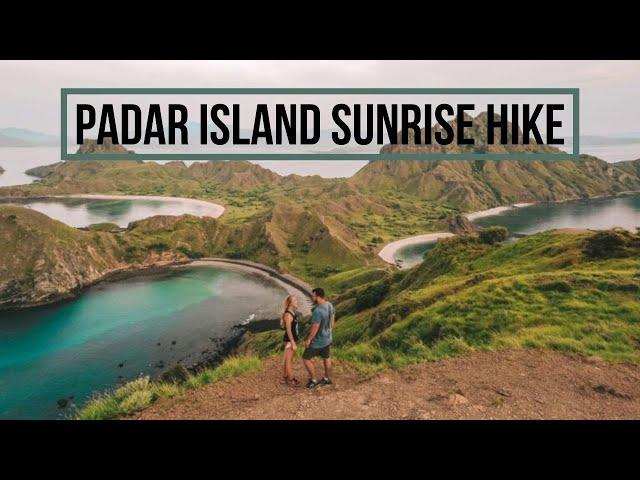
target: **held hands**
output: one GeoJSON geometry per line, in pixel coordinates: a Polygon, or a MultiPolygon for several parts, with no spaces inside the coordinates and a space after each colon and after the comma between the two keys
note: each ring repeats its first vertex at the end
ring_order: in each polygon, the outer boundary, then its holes
{"type": "Polygon", "coordinates": [[[309,348],[311,341],[312,340],[308,339],[306,340],[305,340],[304,344],[306,348],[309,348]]]}
{"type": "Polygon", "coordinates": [[[296,343],[292,343],[291,346],[293,352],[297,351],[297,347],[298,348],[296,343]]]}

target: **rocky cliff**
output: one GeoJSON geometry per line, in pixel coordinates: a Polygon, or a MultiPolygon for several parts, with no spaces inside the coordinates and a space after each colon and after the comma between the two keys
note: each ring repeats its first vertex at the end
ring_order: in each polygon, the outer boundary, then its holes
{"type": "Polygon", "coordinates": [[[78,148],[77,153],[103,154],[114,153],[119,153],[117,154],[126,153],[135,153],[132,151],[127,149],[119,144],[113,144],[111,139],[105,138],[102,144],[98,144],[97,139],[85,139],[83,144],[78,148]]]}
{"type": "Polygon", "coordinates": [[[542,161],[481,160],[475,161],[451,161],[395,160],[371,162],[353,176],[351,182],[359,188],[368,191],[381,191],[390,190],[401,191],[419,198],[453,206],[469,211],[511,203],[566,200],[616,194],[623,191],[640,190],[640,173],[637,169],[638,160],[623,167],[589,156],[582,156],[580,160],[542,161]]]}

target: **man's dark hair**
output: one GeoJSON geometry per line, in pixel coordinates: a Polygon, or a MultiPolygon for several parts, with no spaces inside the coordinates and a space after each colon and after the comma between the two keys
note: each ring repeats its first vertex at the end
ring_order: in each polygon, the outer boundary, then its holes
{"type": "Polygon", "coordinates": [[[321,288],[314,288],[312,291],[313,293],[319,297],[324,298],[325,298],[325,293],[323,289],[321,288]]]}

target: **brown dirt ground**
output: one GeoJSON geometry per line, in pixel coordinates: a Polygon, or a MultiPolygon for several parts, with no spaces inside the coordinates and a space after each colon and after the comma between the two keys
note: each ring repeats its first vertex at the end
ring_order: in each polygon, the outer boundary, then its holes
{"type": "MultiPolygon", "coordinates": [[[[640,418],[640,366],[611,364],[598,359],[535,350],[513,350],[497,352],[477,352],[451,359],[409,366],[399,370],[386,370],[369,379],[364,378],[345,364],[336,365],[333,385],[310,390],[279,385],[280,361],[277,357],[267,359],[261,371],[190,391],[178,398],[163,400],[137,415],[138,419],[632,419],[640,418]]],[[[296,361],[296,374],[301,381],[306,378],[302,365],[296,361]]]]}

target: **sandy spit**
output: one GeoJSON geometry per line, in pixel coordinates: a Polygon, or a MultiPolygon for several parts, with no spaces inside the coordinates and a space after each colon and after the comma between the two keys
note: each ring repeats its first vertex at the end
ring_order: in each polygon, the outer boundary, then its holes
{"type": "Polygon", "coordinates": [[[68,195],[53,195],[49,198],[78,198],[102,200],[145,200],[168,201],[179,201],[207,208],[207,215],[216,218],[220,217],[224,212],[226,208],[221,205],[212,202],[201,200],[188,198],[167,196],[128,195],[114,195],[92,194],[72,194],[68,195]]]}

